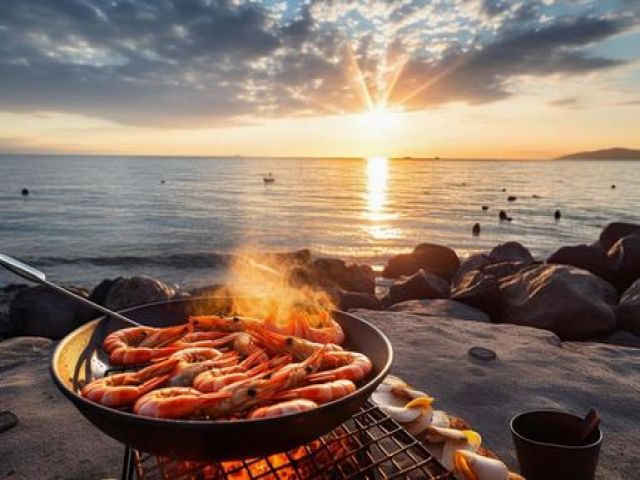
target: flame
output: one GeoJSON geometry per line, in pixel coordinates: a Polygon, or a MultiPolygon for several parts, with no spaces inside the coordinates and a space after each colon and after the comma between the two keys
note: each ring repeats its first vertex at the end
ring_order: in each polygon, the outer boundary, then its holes
{"type": "Polygon", "coordinates": [[[243,251],[235,256],[230,268],[229,280],[222,289],[220,293],[233,299],[230,314],[268,320],[284,330],[290,329],[300,315],[307,316],[312,326],[318,326],[326,319],[331,309],[335,308],[335,303],[330,295],[317,286],[313,286],[314,281],[313,274],[308,267],[308,258],[302,258],[293,254],[268,254],[243,251]]]}

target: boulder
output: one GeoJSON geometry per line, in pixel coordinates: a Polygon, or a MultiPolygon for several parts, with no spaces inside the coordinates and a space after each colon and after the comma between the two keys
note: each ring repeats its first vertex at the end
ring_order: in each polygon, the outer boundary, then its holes
{"type": "Polygon", "coordinates": [[[361,308],[371,310],[379,310],[381,307],[380,301],[374,294],[361,292],[348,292],[341,289],[338,293],[338,305],[341,310],[348,310],[357,308],[361,308]]]}
{"type": "Polygon", "coordinates": [[[601,247],[597,245],[578,245],[576,246],[568,246],[562,247],[554,253],[547,259],[547,263],[552,264],[560,264],[571,265],[588,271],[608,281],[613,281],[615,266],[613,261],[601,247]]]}
{"type": "Polygon", "coordinates": [[[515,241],[511,241],[497,246],[492,249],[489,255],[491,261],[495,263],[502,262],[516,262],[516,261],[528,263],[533,262],[533,257],[527,248],[515,241]]]}
{"type": "Polygon", "coordinates": [[[612,331],[616,325],[616,318],[613,308],[616,298],[615,288],[602,279],[584,270],[564,265],[539,265],[526,270],[517,275],[506,277],[500,284],[503,302],[503,322],[551,330],[564,340],[582,340],[600,337],[612,331]]]}
{"type": "Polygon", "coordinates": [[[370,266],[363,264],[349,263],[337,258],[318,258],[312,262],[312,266],[315,276],[320,278],[322,281],[329,282],[342,289],[347,291],[369,293],[375,293],[375,274],[370,266]]]}
{"type": "Polygon", "coordinates": [[[103,297],[102,304],[108,308],[115,310],[120,310],[138,305],[169,300],[175,295],[175,290],[159,280],[146,276],[138,276],[134,277],[120,277],[112,281],[106,280],[96,287],[92,293],[93,298],[103,297]]]}
{"type": "Polygon", "coordinates": [[[444,299],[434,299],[432,300],[411,300],[398,303],[389,308],[390,311],[408,313],[422,316],[433,317],[471,321],[486,322],[492,321],[484,312],[454,300],[444,299]]]}
{"type": "Polygon", "coordinates": [[[506,262],[494,263],[488,265],[482,269],[482,273],[496,278],[500,281],[505,278],[522,272],[532,267],[534,265],[528,262],[514,261],[508,261],[506,262]]]}
{"type": "Polygon", "coordinates": [[[10,336],[14,328],[10,319],[10,305],[13,299],[21,290],[28,289],[30,286],[23,284],[9,284],[0,290],[0,338],[10,336]]]}
{"type": "Polygon", "coordinates": [[[605,251],[609,250],[618,240],[625,236],[640,232],[640,224],[636,224],[619,222],[614,222],[605,226],[600,235],[598,242],[605,251]]]}
{"type": "Polygon", "coordinates": [[[636,335],[640,335],[640,279],[637,279],[622,295],[616,310],[619,328],[633,333],[636,335]]]}
{"type": "Polygon", "coordinates": [[[480,310],[489,316],[492,320],[497,321],[501,318],[502,303],[500,289],[498,279],[494,276],[485,274],[480,271],[477,270],[468,272],[452,289],[451,294],[452,299],[480,310]]]}
{"type": "Polygon", "coordinates": [[[483,268],[491,263],[489,256],[483,253],[479,253],[471,255],[462,261],[455,275],[452,280],[452,284],[455,286],[468,272],[475,270],[482,270],[483,268]]]}
{"type": "Polygon", "coordinates": [[[545,408],[566,410],[583,416],[590,407],[597,408],[605,424],[605,440],[602,445],[596,478],[610,480],[625,480],[637,478],[637,463],[628,447],[640,443],[637,406],[640,393],[640,349],[628,348],[597,343],[560,343],[556,335],[548,331],[512,325],[461,321],[455,319],[433,318],[397,312],[360,310],[355,313],[380,328],[389,338],[394,348],[393,373],[435,398],[434,407],[466,419],[473,428],[482,434],[484,444],[488,446],[516,472],[517,464],[508,422],[514,415],[525,410],[545,408]],[[467,353],[474,346],[490,349],[497,354],[497,359],[489,362],[477,360],[467,353]]]}
{"type": "Polygon", "coordinates": [[[622,237],[612,246],[608,253],[614,264],[615,272],[615,284],[620,291],[623,291],[637,279],[640,278],[640,233],[622,237]]]}
{"type": "MultiPolygon", "coordinates": [[[[13,299],[10,306],[9,317],[11,328],[10,336],[22,335],[44,337],[52,339],[60,339],[90,319],[100,315],[95,310],[48,288],[43,286],[34,287],[20,290],[13,299]]],[[[87,291],[74,287],[64,287],[77,294],[87,298],[87,291]]]]}
{"type": "Polygon", "coordinates": [[[455,274],[460,265],[460,261],[456,253],[451,249],[445,246],[426,243],[416,246],[412,253],[396,255],[389,260],[382,273],[383,277],[389,277],[396,278],[402,276],[411,275],[421,269],[428,272],[450,281],[455,274]]]}
{"type": "Polygon", "coordinates": [[[387,295],[381,301],[383,306],[387,307],[396,303],[414,299],[424,299],[449,298],[450,288],[449,283],[445,280],[437,276],[420,269],[412,276],[391,286],[387,295]]]}

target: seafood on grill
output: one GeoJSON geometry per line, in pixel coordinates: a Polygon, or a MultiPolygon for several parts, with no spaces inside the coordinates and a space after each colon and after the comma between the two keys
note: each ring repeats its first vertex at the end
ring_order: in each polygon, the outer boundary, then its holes
{"type": "Polygon", "coordinates": [[[525,480],[522,476],[508,471],[508,469],[504,463],[499,460],[480,455],[473,452],[462,450],[457,450],[454,455],[454,471],[457,477],[461,480],[525,480]]]}
{"type": "Polygon", "coordinates": [[[242,317],[192,316],[185,325],[164,328],[136,327],[116,331],[106,337],[103,346],[112,363],[138,371],[118,373],[93,380],[82,389],[81,394],[94,402],[113,407],[129,407],[138,415],[159,418],[227,419],[266,418],[302,412],[354,393],[357,389],[356,383],[366,378],[372,370],[371,360],[363,354],[345,349],[340,345],[344,340],[342,329],[329,315],[318,314],[313,323],[306,312],[291,313],[294,325],[286,329],[270,321],[242,317]]]}

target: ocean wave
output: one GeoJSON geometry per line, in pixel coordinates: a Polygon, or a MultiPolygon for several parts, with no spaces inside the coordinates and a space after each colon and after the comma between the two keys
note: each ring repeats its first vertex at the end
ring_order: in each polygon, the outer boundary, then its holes
{"type": "Polygon", "coordinates": [[[199,252],[178,254],[147,256],[114,256],[80,257],[73,258],[65,257],[38,257],[26,260],[29,262],[41,267],[48,266],[71,265],[90,265],[108,267],[131,266],[161,266],[182,269],[190,269],[220,267],[227,266],[234,256],[229,254],[211,252],[209,253],[199,252]]]}

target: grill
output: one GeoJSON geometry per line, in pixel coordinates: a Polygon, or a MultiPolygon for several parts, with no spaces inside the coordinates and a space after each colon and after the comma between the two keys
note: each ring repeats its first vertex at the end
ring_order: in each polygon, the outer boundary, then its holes
{"type": "Polygon", "coordinates": [[[122,475],[122,480],[176,480],[261,479],[265,480],[294,479],[397,479],[409,478],[437,480],[454,479],[453,474],[443,467],[428,449],[396,422],[368,401],[352,418],[329,433],[310,443],[286,452],[266,457],[214,463],[177,461],[169,458],[153,456],[126,446],[122,475]]]}

